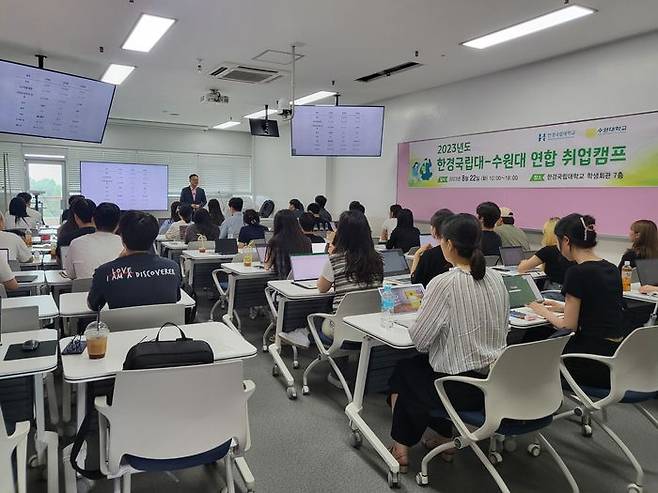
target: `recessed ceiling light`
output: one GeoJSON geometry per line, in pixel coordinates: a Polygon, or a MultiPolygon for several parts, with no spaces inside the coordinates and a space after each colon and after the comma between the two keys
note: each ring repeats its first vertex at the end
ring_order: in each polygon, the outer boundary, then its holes
{"type": "Polygon", "coordinates": [[[492,33],[463,43],[462,45],[478,49],[484,49],[495,45],[540,31],[595,13],[597,10],[577,5],[571,5],[555,11],[501,30],[492,33]]]}
{"type": "Polygon", "coordinates": [[[143,52],[149,52],[158,41],[174,23],[176,19],[173,19],[146,14],[142,14],[140,18],[130,34],[122,46],[123,49],[127,50],[143,52]]]}
{"type": "Polygon", "coordinates": [[[101,79],[101,81],[116,85],[120,85],[131,73],[135,68],[134,66],[130,66],[117,64],[111,64],[105,72],[101,79]]]}
{"type": "Polygon", "coordinates": [[[242,124],[238,121],[228,121],[221,124],[219,124],[213,127],[215,129],[226,129],[242,124]]]}
{"type": "Polygon", "coordinates": [[[324,91],[320,91],[301,98],[296,99],[294,102],[295,105],[302,105],[307,104],[334,96],[336,95],[336,92],[324,91]]]}
{"type": "MultiPolygon", "coordinates": [[[[266,110],[262,110],[257,112],[246,115],[242,118],[249,119],[255,119],[264,118],[266,114],[266,110]]],[[[267,113],[268,118],[271,116],[275,116],[278,114],[277,110],[268,108],[267,113]]]]}
{"type": "Polygon", "coordinates": [[[62,155],[37,154],[27,153],[23,155],[26,158],[50,159],[65,159],[66,156],[62,155]]]}

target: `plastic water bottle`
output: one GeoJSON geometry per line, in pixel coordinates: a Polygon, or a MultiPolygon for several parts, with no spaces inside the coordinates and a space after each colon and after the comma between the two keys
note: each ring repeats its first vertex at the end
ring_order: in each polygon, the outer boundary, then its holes
{"type": "Polygon", "coordinates": [[[623,292],[627,292],[631,291],[632,275],[633,270],[630,264],[630,261],[625,261],[621,274],[622,278],[623,292]]]}
{"type": "Polygon", "coordinates": [[[395,297],[392,291],[391,285],[387,284],[383,286],[383,290],[381,296],[381,308],[382,326],[385,328],[392,328],[393,324],[393,318],[395,303],[395,297]]]}

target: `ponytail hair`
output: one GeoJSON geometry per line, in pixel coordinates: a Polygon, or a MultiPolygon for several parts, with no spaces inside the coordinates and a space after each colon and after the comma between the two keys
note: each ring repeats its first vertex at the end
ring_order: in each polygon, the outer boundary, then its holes
{"type": "Polygon", "coordinates": [[[446,220],[443,224],[441,230],[441,234],[444,240],[451,241],[459,256],[469,260],[472,277],[477,281],[484,278],[486,271],[486,263],[484,255],[481,248],[481,242],[482,232],[480,222],[471,214],[462,213],[454,215],[446,220]]]}
{"type": "Polygon", "coordinates": [[[578,248],[585,249],[594,248],[597,244],[597,240],[596,223],[595,218],[589,215],[583,215],[576,213],[572,213],[562,218],[555,226],[555,234],[560,241],[565,237],[569,238],[570,244],[578,248]]]}

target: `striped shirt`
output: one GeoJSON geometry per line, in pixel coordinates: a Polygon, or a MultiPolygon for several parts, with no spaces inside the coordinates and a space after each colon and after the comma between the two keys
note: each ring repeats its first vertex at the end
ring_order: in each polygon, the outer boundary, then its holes
{"type": "Polygon", "coordinates": [[[346,273],[347,262],[344,252],[330,255],[329,260],[324,267],[321,275],[328,281],[333,283],[335,294],[333,302],[333,311],[335,312],[343,299],[348,292],[381,287],[383,278],[383,265],[379,277],[374,282],[367,284],[360,284],[349,279],[346,273]]]}
{"type": "Polygon", "coordinates": [[[501,274],[491,269],[487,269],[483,280],[477,281],[467,272],[457,268],[436,277],[429,283],[419,311],[418,319],[409,331],[412,340],[420,352],[428,352],[430,364],[436,372],[456,375],[463,372],[487,368],[502,352],[506,345],[509,312],[510,308],[508,295],[501,274]]]}

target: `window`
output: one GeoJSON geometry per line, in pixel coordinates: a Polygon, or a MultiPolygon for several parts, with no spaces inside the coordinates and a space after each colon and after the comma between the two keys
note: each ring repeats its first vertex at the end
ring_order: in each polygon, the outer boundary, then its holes
{"type": "MultiPolygon", "coordinates": [[[[63,186],[63,166],[64,162],[32,162],[28,161],[29,190],[33,196],[38,192],[39,210],[42,213],[45,224],[53,226],[59,225],[62,212],[63,186]]],[[[36,205],[34,197],[31,206],[35,209],[36,205]]]]}

